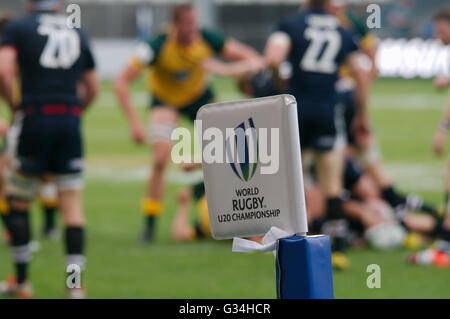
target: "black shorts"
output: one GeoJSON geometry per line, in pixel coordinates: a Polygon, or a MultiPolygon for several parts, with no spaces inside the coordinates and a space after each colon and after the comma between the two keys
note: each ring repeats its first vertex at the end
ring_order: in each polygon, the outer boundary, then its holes
{"type": "MultiPolygon", "coordinates": [[[[185,106],[175,108],[180,114],[186,117],[192,121],[196,120],[197,111],[204,105],[213,102],[214,98],[214,94],[210,88],[207,88],[202,95],[193,102],[185,106]]],[[[151,108],[157,107],[161,107],[168,106],[168,104],[154,96],[152,97],[151,108]]]]}
{"type": "Polygon", "coordinates": [[[358,165],[350,158],[346,158],[344,172],[344,188],[348,190],[352,190],[352,189],[359,181],[362,176],[362,171],[358,165]]]}
{"type": "Polygon", "coordinates": [[[79,116],[74,114],[56,114],[50,115],[37,112],[30,114],[26,114],[20,111],[16,116],[8,137],[8,151],[13,163],[14,168],[25,174],[35,176],[41,176],[45,173],[52,173],[56,175],[75,174],[80,173],[83,168],[83,147],[81,129],[80,124],[81,120],[79,116]]]}
{"type": "Polygon", "coordinates": [[[297,97],[300,138],[301,147],[315,150],[316,151],[328,151],[335,148],[340,143],[345,143],[345,133],[342,121],[342,117],[337,113],[336,102],[334,98],[324,98],[313,96],[309,97],[305,96],[303,97],[297,97]]]}
{"type": "Polygon", "coordinates": [[[268,73],[267,71],[263,71],[253,76],[250,80],[253,92],[253,96],[258,98],[259,97],[265,97],[284,93],[278,90],[274,81],[272,74],[268,73]]]}

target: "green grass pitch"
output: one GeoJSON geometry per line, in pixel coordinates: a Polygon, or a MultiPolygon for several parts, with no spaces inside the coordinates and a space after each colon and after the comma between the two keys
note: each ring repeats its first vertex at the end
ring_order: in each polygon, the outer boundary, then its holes
{"type": "MultiPolygon", "coordinates": [[[[125,120],[115,100],[109,83],[105,82],[101,95],[84,120],[87,166],[84,196],[88,222],[88,233],[86,282],[89,298],[275,298],[275,274],[274,259],[271,254],[243,254],[231,253],[231,241],[219,242],[208,240],[186,243],[178,243],[172,240],[170,234],[177,190],[183,185],[176,184],[177,168],[172,165],[168,174],[173,177],[167,187],[164,212],[158,224],[157,242],[148,246],[141,245],[138,240],[142,224],[142,216],[139,211],[140,201],[145,191],[145,180],[150,161],[148,147],[133,145],[125,120]]],[[[435,92],[430,81],[418,80],[392,80],[384,79],[377,82],[372,91],[371,112],[385,162],[400,189],[414,192],[435,203],[441,203],[443,199],[442,189],[445,158],[435,158],[431,151],[431,138],[447,100],[446,93],[435,92]]],[[[334,273],[335,297],[340,298],[450,298],[450,270],[407,266],[404,261],[407,250],[383,252],[368,249],[348,251],[352,266],[346,271],[334,273]],[[381,288],[369,289],[366,285],[368,264],[381,265],[381,288]]],[[[41,250],[34,255],[31,270],[31,278],[38,298],[64,298],[64,260],[62,242],[40,240],[41,250]]],[[[214,84],[219,101],[242,98],[231,81],[216,79],[214,84]]],[[[134,86],[134,98],[144,120],[146,116],[147,97],[142,81],[134,86]]],[[[0,241],[0,278],[12,272],[9,249],[0,241]]],[[[41,215],[36,206],[32,213],[34,236],[38,240],[41,215]]]]}

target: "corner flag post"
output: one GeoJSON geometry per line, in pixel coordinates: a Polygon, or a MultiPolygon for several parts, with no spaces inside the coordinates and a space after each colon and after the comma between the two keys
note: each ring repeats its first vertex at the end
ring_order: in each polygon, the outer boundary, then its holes
{"type": "MultiPolygon", "coordinates": [[[[234,238],[233,251],[243,252],[256,250],[261,251],[275,251],[276,261],[276,279],[277,297],[283,299],[302,298],[329,299],[334,297],[331,261],[331,247],[329,237],[325,235],[307,236],[308,231],[302,169],[296,99],[292,96],[284,94],[270,97],[231,102],[209,104],[202,107],[197,114],[197,121],[201,121],[201,136],[213,136],[212,132],[222,132],[222,149],[226,160],[220,162],[208,160],[202,153],[202,163],[210,224],[212,236],[217,240],[234,238]],[[262,245],[241,238],[264,235],[262,245]],[[232,136],[225,135],[229,131],[234,132],[232,136]]],[[[203,150],[211,150],[211,139],[201,141],[203,150]]]]}

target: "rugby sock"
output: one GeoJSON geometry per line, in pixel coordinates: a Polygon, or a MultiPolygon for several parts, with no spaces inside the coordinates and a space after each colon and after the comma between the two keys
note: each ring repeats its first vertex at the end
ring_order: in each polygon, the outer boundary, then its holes
{"type": "Polygon", "coordinates": [[[17,280],[18,284],[25,282],[27,278],[27,272],[28,264],[31,259],[31,253],[29,244],[30,242],[30,227],[29,216],[28,212],[24,211],[17,211],[12,209],[9,219],[9,223],[11,235],[11,240],[13,260],[15,264],[17,280]]]}
{"type": "Polygon", "coordinates": [[[311,224],[309,228],[309,233],[312,234],[320,234],[323,226],[326,221],[326,219],[324,218],[318,218],[311,222],[311,224]]]}
{"type": "Polygon", "coordinates": [[[450,242],[450,229],[446,229],[444,226],[444,222],[441,218],[439,221],[438,219],[434,228],[430,234],[442,240],[450,242]]]}
{"type": "Polygon", "coordinates": [[[346,220],[342,219],[337,219],[333,220],[329,220],[323,223],[322,228],[322,232],[330,236],[331,244],[331,248],[333,252],[338,251],[343,251],[346,245],[346,241],[345,236],[348,229],[348,225],[346,220]]]}
{"type": "Polygon", "coordinates": [[[339,197],[333,197],[327,199],[326,214],[326,218],[331,220],[340,219],[344,217],[343,207],[343,200],[339,197]]]}
{"type": "Polygon", "coordinates": [[[41,208],[43,208],[44,217],[44,221],[43,232],[46,233],[54,229],[55,227],[55,220],[56,210],[56,206],[45,206],[45,205],[41,208]]]}
{"type": "Polygon", "coordinates": [[[154,227],[156,218],[161,214],[162,210],[162,204],[160,200],[156,200],[149,198],[146,199],[142,201],[142,210],[145,216],[146,220],[146,224],[148,229],[153,229],[154,227]]]}
{"type": "Polygon", "coordinates": [[[343,202],[340,197],[327,198],[326,217],[327,221],[323,223],[322,228],[323,232],[329,235],[331,239],[332,245],[332,251],[342,251],[345,247],[345,236],[348,226],[344,218],[344,214],[342,206],[343,202]]]}
{"type": "Polygon", "coordinates": [[[0,199],[0,216],[4,226],[5,230],[9,230],[9,220],[9,206],[6,200],[4,199],[0,199]]]}
{"type": "Polygon", "coordinates": [[[439,211],[435,208],[428,204],[423,203],[420,210],[429,214],[433,216],[437,216],[439,215],[439,211]]]}
{"type": "Polygon", "coordinates": [[[66,262],[66,266],[77,265],[81,271],[84,271],[85,266],[84,245],[85,247],[84,234],[84,227],[74,227],[70,226],[65,229],[66,262]]]}
{"type": "Polygon", "coordinates": [[[400,205],[405,203],[406,202],[406,198],[398,193],[396,191],[392,186],[389,186],[381,190],[381,194],[383,199],[388,202],[391,207],[395,208],[400,205]]]}
{"type": "Polygon", "coordinates": [[[431,205],[427,203],[425,203],[421,197],[414,195],[408,195],[407,197],[399,193],[391,186],[381,189],[382,198],[388,202],[391,207],[396,208],[404,204],[406,208],[411,210],[418,211],[422,211],[434,216],[438,216],[438,210],[431,205]]]}

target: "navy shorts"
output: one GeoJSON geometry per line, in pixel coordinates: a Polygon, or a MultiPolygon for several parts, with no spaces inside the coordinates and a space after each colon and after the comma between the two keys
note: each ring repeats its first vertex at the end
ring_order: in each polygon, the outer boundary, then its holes
{"type": "Polygon", "coordinates": [[[336,102],[335,98],[324,98],[315,96],[313,97],[303,96],[301,97],[297,97],[300,138],[301,147],[315,150],[316,151],[328,151],[336,147],[340,141],[345,142],[345,133],[341,131],[345,129],[340,123],[342,119],[336,112],[336,102]]]}
{"type": "Polygon", "coordinates": [[[74,114],[54,114],[50,115],[37,112],[33,114],[27,114],[20,112],[20,114],[16,114],[15,119],[8,138],[8,145],[14,168],[25,174],[33,176],[41,176],[45,173],[52,173],[56,175],[75,174],[80,173],[83,168],[83,152],[81,128],[81,120],[79,116],[74,114]]]}
{"type": "Polygon", "coordinates": [[[358,182],[362,176],[362,171],[358,165],[350,158],[346,158],[344,172],[344,188],[348,190],[352,190],[352,189],[358,182]]]}
{"type": "Polygon", "coordinates": [[[251,85],[253,92],[253,97],[265,97],[280,94],[282,94],[277,87],[272,75],[266,71],[264,71],[254,75],[251,79],[251,85]]]}

